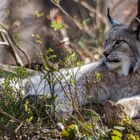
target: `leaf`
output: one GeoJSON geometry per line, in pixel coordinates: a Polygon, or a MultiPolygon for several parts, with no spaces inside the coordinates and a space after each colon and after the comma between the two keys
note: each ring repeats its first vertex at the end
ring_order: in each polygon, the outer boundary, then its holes
{"type": "Polygon", "coordinates": [[[94,83],[96,83],[100,81],[101,79],[101,73],[97,72],[95,72],[95,78],[94,83]]]}
{"type": "Polygon", "coordinates": [[[137,136],[136,136],[131,133],[132,134],[127,134],[126,136],[128,140],[139,140],[137,136]]]}
{"type": "Polygon", "coordinates": [[[75,139],[78,134],[79,134],[79,130],[77,125],[69,125],[68,127],[61,132],[62,138],[63,136],[66,140],[70,140],[75,139]]]}
{"type": "Polygon", "coordinates": [[[90,18],[88,18],[84,20],[83,21],[82,23],[84,27],[88,26],[89,21],[90,23],[90,18]]]}
{"type": "Polygon", "coordinates": [[[79,139],[81,140],[94,140],[93,137],[89,136],[85,136],[81,138],[79,139]]]}
{"type": "Polygon", "coordinates": [[[38,18],[44,16],[44,13],[43,12],[39,12],[37,9],[35,12],[36,17],[38,18]]]}
{"type": "Polygon", "coordinates": [[[115,129],[112,131],[112,135],[116,135],[117,136],[122,137],[122,133],[119,131],[115,129]]]}
{"type": "Polygon", "coordinates": [[[43,42],[41,39],[40,35],[38,34],[32,34],[32,36],[35,40],[35,43],[37,43],[41,45],[43,42]]]}
{"type": "Polygon", "coordinates": [[[61,24],[56,21],[52,21],[51,23],[51,27],[56,31],[61,30],[63,27],[64,29],[64,24],[61,24]]]}
{"type": "Polygon", "coordinates": [[[29,101],[27,99],[24,105],[25,110],[27,113],[30,112],[29,105],[29,101]]]}
{"type": "Polygon", "coordinates": [[[101,73],[97,72],[96,73],[96,80],[97,82],[100,81],[101,73]]]}
{"type": "Polygon", "coordinates": [[[119,130],[113,129],[115,130],[112,130],[111,134],[110,132],[111,138],[113,140],[121,140],[122,134],[119,130]]]}
{"type": "Polygon", "coordinates": [[[36,39],[35,42],[39,44],[42,44],[42,40],[36,39]]]}
{"type": "Polygon", "coordinates": [[[70,79],[70,85],[74,87],[75,85],[75,80],[74,79],[70,79]]]}
{"type": "Polygon", "coordinates": [[[111,136],[111,140],[121,140],[121,138],[117,136],[111,136]]]}
{"type": "Polygon", "coordinates": [[[26,119],[26,123],[30,123],[33,119],[33,116],[30,116],[30,117],[26,119]]]}
{"type": "Polygon", "coordinates": [[[61,0],[53,0],[54,3],[59,4],[61,0]]]}

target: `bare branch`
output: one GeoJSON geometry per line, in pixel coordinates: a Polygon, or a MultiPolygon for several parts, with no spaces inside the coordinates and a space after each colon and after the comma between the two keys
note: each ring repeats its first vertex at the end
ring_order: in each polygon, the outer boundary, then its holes
{"type": "Polygon", "coordinates": [[[86,8],[88,10],[93,13],[96,13],[97,17],[103,21],[105,23],[107,23],[107,21],[105,17],[98,11],[96,10],[92,7],[85,1],[74,0],[75,2],[80,4],[86,8]]]}
{"type": "MultiPolygon", "coordinates": [[[[0,63],[0,68],[1,70],[13,73],[15,73],[15,72],[18,67],[18,66],[5,65],[5,64],[0,63]]],[[[26,68],[26,71],[31,74],[38,74],[40,72],[30,69],[26,68]]]]}
{"type": "Polygon", "coordinates": [[[0,109],[0,114],[1,114],[7,117],[16,122],[21,123],[19,124],[24,123],[22,121],[12,116],[6,112],[2,109],[0,109]]]}
{"type": "Polygon", "coordinates": [[[19,49],[25,56],[27,59],[29,67],[30,67],[30,62],[27,55],[26,54],[22,49],[18,46],[17,45],[14,41],[12,37],[5,27],[1,24],[0,25],[2,28],[1,30],[0,28],[0,33],[3,40],[3,41],[8,43],[12,50],[16,60],[19,65],[20,63],[20,66],[24,66],[24,64],[22,60],[18,54],[17,52],[16,54],[15,47],[19,49]]]}

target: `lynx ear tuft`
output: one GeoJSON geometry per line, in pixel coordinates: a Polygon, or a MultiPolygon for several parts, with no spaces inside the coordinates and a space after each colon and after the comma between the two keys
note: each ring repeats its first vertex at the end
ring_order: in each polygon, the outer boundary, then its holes
{"type": "Polygon", "coordinates": [[[107,16],[109,21],[112,26],[113,27],[117,26],[122,25],[119,21],[113,19],[110,15],[110,8],[108,6],[107,11],[107,16]]]}

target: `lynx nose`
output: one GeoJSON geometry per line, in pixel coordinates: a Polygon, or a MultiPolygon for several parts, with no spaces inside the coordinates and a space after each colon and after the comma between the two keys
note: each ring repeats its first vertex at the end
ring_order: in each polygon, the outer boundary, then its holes
{"type": "Polygon", "coordinates": [[[106,58],[109,54],[108,52],[104,51],[103,54],[106,58]]]}

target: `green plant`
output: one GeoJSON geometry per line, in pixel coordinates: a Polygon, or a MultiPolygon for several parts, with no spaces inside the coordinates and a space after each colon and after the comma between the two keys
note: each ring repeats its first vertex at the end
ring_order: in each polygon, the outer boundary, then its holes
{"type": "Polygon", "coordinates": [[[52,21],[51,23],[51,27],[56,31],[58,31],[64,28],[64,24],[61,24],[56,21],[52,21]]]}

